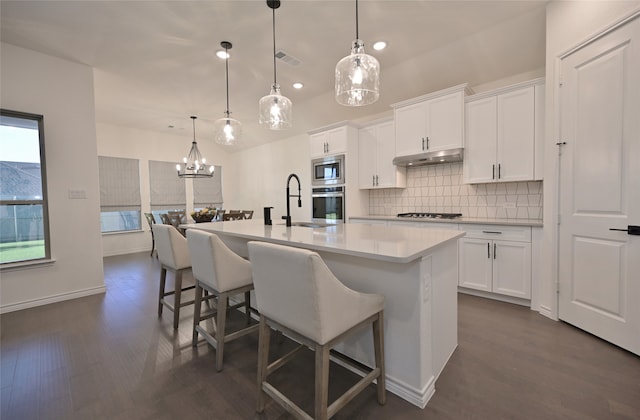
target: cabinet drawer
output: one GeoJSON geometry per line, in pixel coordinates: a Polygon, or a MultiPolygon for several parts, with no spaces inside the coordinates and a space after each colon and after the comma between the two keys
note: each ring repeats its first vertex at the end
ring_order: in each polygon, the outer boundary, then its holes
{"type": "Polygon", "coordinates": [[[531,242],[531,227],[498,225],[483,225],[461,224],[460,229],[466,232],[466,237],[472,238],[498,240],[502,240],[526,242],[531,242]]]}

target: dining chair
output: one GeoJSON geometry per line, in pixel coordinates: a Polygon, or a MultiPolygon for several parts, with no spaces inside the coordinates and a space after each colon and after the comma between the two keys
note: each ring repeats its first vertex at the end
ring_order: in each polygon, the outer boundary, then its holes
{"type": "Polygon", "coordinates": [[[157,253],[161,266],[158,308],[158,317],[162,316],[163,308],[165,306],[174,313],[173,322],[174,329],[178,329],[180,308],[188,305],[194,303],[194,300],[182,302],[182,292],[195,288],[195,286],[182,287],[182,278],[184,272],[191,269],[191,261],[186,238],[179,233],[176,228],[171,225],[163,224],[154,224],[152,228],[157,242],[157,253]],[[174,290],[170,291],[165,291],[167,271],[174,273],[174,290]],[[174,296],[173,304],[165,298],[170,295],[174,296]]]}
{"type": "Polygon", "coordinates": [[[251,263],[230,250],[217,235],[196,229],[188,229],[187,234],[187,241],[192,263],[192,268],[196,284],[193,326],[192,346],[196,347],[199,333],[216,351],[216,370],[221,371],[223,367],[224,344],[250,333],[257,331],[258,323],[251,324],[251,302],[250,293],[253,287],[251,263]],[[246,317],[246,327],[227,334],[226,326],[227,312],[243,306],[246,317]],[[202,313],[202,301],[216,300],[216,309],[206,313],[202,313]],[[199,324],[203,321],[215,317],[215,326],[212,333],[199,324]],[[228,307],[229,298],[239,294],[244,294],[244,301],[228,307]],[[203,290],[208,294],[203,297],[203,290]]]}
{"type": "Polygon", "coordinates": [[[179,211],[168,211],[167,214],[170,221],[170,224],[174,226],[184,237],[186,231],[178,226],[181,224],[186,223],[186,210],[181,210],[179,211]]]}
{"type": "Polygon", "coordinates": [[[267,380],[269,375],[286,363],[300,350],[308,347],[315,351],[315,419],[326,419],[331,417],[370,384],[377,379],[377,402],[384,405],[386,401],[385,380],[383,322],[384,299],[382,295],[361,293],[347,287],[335,277],[318,253],[309,250],[269,243],[250,241],[248,246],[253,275],[256,302],[260,316],[258,360],[258,380],[257,413],[263,413],[267,395],[297,418],[311,418],[308,414],[267,380]],[[350,335],[368,325],[372,325],[375,366],[369,371],[346,359],[342,361],[364,377],[328,406],[329,360],[330,349],[350,335]],[[299,347],[269,364],[270,329],[278,330],[300,343],[299,347]]]}
{"type": "Polygon", "coordinates": [[[239,212],[237,213],[230,213],[232,212],[223,214],[223,221],[243,220],[245,217],[244,218],[244,213],[239,212]]]}
{"type": "Polygon", "coordinates": [[[254,212],[253,210],[242,210],[243,215],[244,213],[244,218],[248,220],[253,218],[252,217],[254,212]]]}
{"type": "Polygon", "coordinates": [[[167,213],[161,213],[160,215],[162,223],[163,224],[172,225],[172,223],[167,213]]]}
{"type": "Polygon", "coordinates": [[[152,246],[150,255],[152,258],[155,250],[155,240],[153,231],[152,226],[156,223],[155,218],[152,213],[144,213],[144,215],[148,223],[152,238],[152,246]]]}

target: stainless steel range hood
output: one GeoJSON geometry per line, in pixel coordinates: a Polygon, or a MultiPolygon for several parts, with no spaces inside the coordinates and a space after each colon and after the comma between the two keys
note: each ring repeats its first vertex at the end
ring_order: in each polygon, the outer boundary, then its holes
{"type": "Polygon", "coordinates": [[[410,167],[448,163],[461,162],[463,159],[463,149],[460,148],[446,150],[433,152],[426,152],[413,155],[397,157],[393,159],[393,164],[402,167],[410,167]]]}

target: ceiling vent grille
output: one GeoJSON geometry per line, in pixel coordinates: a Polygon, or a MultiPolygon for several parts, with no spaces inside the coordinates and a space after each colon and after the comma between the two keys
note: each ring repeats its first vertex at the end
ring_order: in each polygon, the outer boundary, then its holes
{"type": "Polygon", "coordinates": [[[275,56],[280,60],[292,66],[297,66],[301,64],[301,61],[298,59],[283,51],[284,50],[280,50],[276,52],[275,56]]]}

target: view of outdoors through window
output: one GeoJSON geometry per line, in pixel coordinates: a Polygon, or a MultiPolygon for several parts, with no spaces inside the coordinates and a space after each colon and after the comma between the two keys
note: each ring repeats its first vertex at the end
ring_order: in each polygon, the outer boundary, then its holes
{"type": "Polygon", "coordinates": [[[0,186],[0,264],[49,258],[48,227],[46,216],[45,186],[43,180],[44,165],[41,161],[42,135],[42,117],[2,110],[0,118],[0,186]]]}

